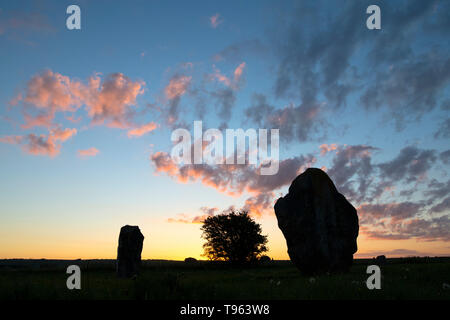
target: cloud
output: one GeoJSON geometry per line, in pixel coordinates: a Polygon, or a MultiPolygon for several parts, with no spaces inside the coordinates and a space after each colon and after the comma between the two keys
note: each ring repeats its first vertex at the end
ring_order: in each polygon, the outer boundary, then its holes
{"type": "Polygon", "coordinates": [[[49,137],[53,140],[63,142],[67,140],[77,133],[77,129],[73,128],[73,129],[66,128],[68,129],[64,129],[56,128],[58,129],[51,130],[49,137]]]}
{"type": "Polygon", "coordinates": [[[431,256],[432,254],[415,250],[407,249],[399,248],[401,249],[387,250],[383,251],[383,250],[372,251],[360,253],[356,253],[356,256],[363,257],[368,257],[372,256],[373,257],[381,255],[384,255],[388,257],[405,256],[431,256]]]}
{"type": "Polygon", "coordinates": [[[57,142],[63,142],[67,140],[77,133],[77,131],[75,128],[71,129],[63,129],[57,128],[50,131],[48,135],[41,134],[41,135],[30,134],[23,136],[8,136],[0,138],[0,142],[11,144],[17,144],[22,145],[23,150],[27,153],[33,155],[46,155],[52,157],[57,156],[60,152],[61,144],[57,142]]]}
{"type": "Polygon", "coordinates": [[[81,157],[91,157],[96,156],[99,152],[98,148],[92,147],[84,150],[78,150],[78,155],[81,157]]]}
{"type": "Polygon", "coordinates": [[[157,152],[152,155],[151,155],[150,159],[154,165],[155,167],[155,172],[167,173],[170,176],[175,176],[178,172],[178,168],[171,158],[167,153],[163,152],[157,152]]]}
{"type": "Polygon", "coordinates": [[[434,136],[436,139],[441,138],[446,139],[450,138],[450,118],[447,118],[447,119],[441,122],[438,129],[435,133],[434,136]]]}
{"type": "Polygon", "coordinates": [[[220,14],[216,13],[216,14],[210,17],[209,19],[211,27],[215,29],[216,28],[222,23],[224,22],[222,21],[224,20],[220,19],[220,14]]]}
{"type": "Polygon", "coordinates": [[[205,219],[209,217],[214,215],[219,209],[215,207],[210,208],[208,207],[201,207],[200,210],[203,213],[199,215],[193,216],[185,214],[178,214],[176,218],[169,218],[168,217],[167,222],[172,223],[177,223],[198,224],[202,224],[205,219]]]}
{"type": "Polygon", "coordinates": [[[232,109],[234,105],[236,100],[236,96],[233,90],[232,90],[228,88],[224,89],[221,89],[211,93],[212,97],[213,97],[217,100],[218,114],[219,118],[223,121],[227,121],[231,118],[232,109]]]}
{"type": "MultiPolygon", "coordinates": [[[[397,62],[394,67],[390,70],[379,71],[373,82],[367,88],[361,96],[361,101],[367,109],[378,109],[382,107],[387,108],[389,114],[396,122],[398,129],[402,129],[406,120],[416,120],[432,110],[437,106],[442,92],[448,87],[450,80],[450,59],[446,52],[442,52],[436,49],[432,51],[397,62]]],[[[445,137],[447,124],[445,121],[436,135],[445,137]]]]}
{"type": "Polygon", "coordinates": [[[439,156],[441,160],[444,164],[449,164],[450,162],[450,149],[447,150],[442,152],[441,152],[439,156]]]}
{"type": "Polygon", "coordinates": [[[24,151],[30,154],[35,155],[45,155],[53,157],[59,154],[60,150],[60,146],[56,144],[54,140],[49,136],[42,135],[38,136],[34,134],[30,134],[26,137],[28,142],[23,147],[24,151]]]}
{"type": "Polygon", "coordinates": [[[246,192],[252,194],[245,202],[242,208],[244,210],[248,210],[251,215],[256,216],[273,213],[272,207],[275,195],[273,191],[290,184],[298,174],[314,164],[316,160],[314,156],[308,155],[285,159],[279,162],[279,172],[275,175],[262,175],[259,173],[260,167],[249,165],[215,165],[201,164],[195,165],[191,164],[178,166],[174,163],[169,154],[162,152],[157,152],[150,157],[155,169],[155,173],[165,173],[180,183],[199,182],[206,186],[213,188],[222,193],[232,196],[239,196],[246,192]]]}
{"type": "Polygon", "coordinates": [[[214,65],[213,66],[214,74],[210,75],[210,79],[215,79],[226,86],[231,88],[231,89],[235,90],[239,89],[239,87],[243,73],[246,64],[247,63],[243,62],[237,66],[233,72],[233,76],[231,77],[227,77],[226,75],[222,74],[220,70],[214,65]]]}
{"type": "Polygon", "coordinates": [[[247,63],[243,62],[238,66],[237,66],[233,72],[233,77],[228,77],[224,75],[213,64],[214,73],[209,76],[209,80],[216,80],[225,85],[226,88],[213,91],[209,94],[217,101],[218,116],[223,122],[224,127],[226,122],[230,119],[232,111],[234,105],[236,100],[236,96],[235,91],[239,89],[243,72],[243,71],[247,63]]]}
{"type": "Polygon", "coordinates": [[[198,165],[190,164],[178,166],[174,163],[169,154],[162,152],[157,152],[151,156],[151,160],[154,166],[156,172],[163,172],[174,178],[181,183],[195,182],[198,181],[221,192],[231,195],[240,195],[246,191],[254,194],[258,194],[262,192],[270,192],[280,188],[291,183],[298,173],[303,170],[312,165],[316,160],[314,156],[310,155],[295,157],[286,159],[279,162],[279,172],[275,175],[262,175],[259,173],[260,167],[249,165],[226,164],[220,165],[196,164],[198,165]]]}
{"type": "Polygon", "coordinates": [[[275,197],[274,193],[269,192],[267,193],[261,193],[255,196],[250,197],[246,199],[242,210],[247,211],[253,216],[262,217],[260,216],[273,214],[274,212],[273,206],[274,206],[275,197]]]}
{"type": "Polygon", "coordinates": [[[55,125],[53,123],[53,117],[54,117],[53,113],[41,113],[35,116],[33,116],[25,112],[24,113],[25,124],[21,125],[22,130],[23,129],[28,129],[41,126],[46,128],[50,128],[55,125]]]}
{"type": "Polygon", "coordinates": [[[430,212],[435,213],[450,212],[450,196],[448,196],[439,203],[433,206],[430,210],[430,212]]]}
{"type": "Polygon", "coordinates": [[[192,77],[190,76],[179,75],[175,75],[170,79],[169,84],[165,87],[164,91],[165,95],[169,102],[169,108],[167,111],[167,123],[170,125],[174,125],[177,120],[178,120],[180,111],[179,109],[179,105],[181,97],[186,93],[191,83],[192,77]]]}
{"type": "Polygon", "coordinates": [[[20,34],[26,34],[34,32],[46,33],[55,31],[55,29],[49,22],[47,17],[38,12],[11,11],[9,12],[0,11],[0,36],[5,35],[12,35],[16,37],[20,34]]]}
{"type": "Polygon", "coordinates": [[[418,181],[424,178],[429,170],[437,159],[435,150],[421,150],[414,146],[408,146],[401,149],[399,155],[392,160],[378,165],[381,171],[381,173],[386,179],[397,182],[404,179],[408,182],[418,181]]]}
{"type": "Polygon", "coordinates": [[[106,122],[108,126],[112,127],[125,128],[130,126],[130,119],[134,112],[130,107],[136,105],[136,100],[138,96],[144,93],[145,82],[141,81],[133,81],[121,73],[114,73],[107,76],[101,85],[100,78],[96,76],[90,78],[86,93],[82,91],[86,88],[80,88],[80,94],[87,107],[88,115],[93,119],[94,123],[99,124],[106,122]]]}
{"type": "Polygon", "coordinates": [[[363,233],[370,239],[394,240],[413,239],[428,241],[450,241],[450,220],[448,215],[445,216],[429,219],[418,218],[409,220],[402,223],[392,224],[389,229],[379,230],[369,230],[366,228],[363,229],[363,233]]]}
{"type": "Polygon", "coordinates": [[[447,182],[440,182],[436,179],[432,179],[428,184],[427,188],[424,192],[424,195],[429,197],[427,200],[429,204],[430,204],[450,194],[450,180],[447,180],[447,182]]]}
{"type": "Polygon", "coordinates": [[[371,160],[372,151],[373,152],[379,149],[372,146],[362,145],[353,145],[345,146],[346,145],[336,148],[337,152],[332,160],[332,165],[327,171],[328,175],[332,178],[340,192],[353,201],[358,202],[364,201],[369,195],[369,189],[372,182],[370,178],[373,171],[373,166],[371,160]],[[358,188],[354,187],[356,183],[358,183],[358,188]],[[356,181],[353,179],[356,175],[356,181]]]}
{"type": "Polygon", "coordinates": [[[266,97],[260,94],[253,95],[252,105],[245,110],[245,114],[248,119],[253,121],[266,128],[275,128],[280,130],[280,138],[288,142],[294,140],[301,142],[309,141],[319,137],[322,139],[325,138],[327,127],[327,122],[322,112],[323,106],[319,104],[305,104],[295,105],[291,103],[283,108],[277,109],[269,104],[266,97]]]}
{"type": "Polygon", "coordinates": [[[327,6],[325,2],[315,2],[313,3],[302,3],[286,17],[275,28],[276,39],[273,40],[278,62],[274,90],[277,97],[299,97],[304,105],[318,104],[317,97],[320,87],[324,92],[326,97],[330,97],[327,102],[333,107],[344,104],[346,97],[354,86],[349,60],[357,46],[359,42],[363,40],[364,28],[354,28],[361,23],[361,12],[366,12],[363,3],[348,3],[334,13],[334,18],[329,19],[326,27],[317,24],[323,14],[323,8],[327,6]],[[311,30],[310,25],[318,26],[311,30]]]}
{"type": "Polygon", "coordinates": [[[172,100],[178,98],[184,94],[185,94],[188,87],[191,81],[192,77],[190,76],[177,75],[170,79],[170,80],[168,85],[164,89],[167,99],[172,100]]]}
{"type": "Polygon", "coordinates": [[[8,144],[20,144],[23,140],[23,136],[3,136],[5,137],[0,137],[0,142],[8,144]]]}
{"type": "MultiPolygon", "coordinates": [[[[74,112],[82,104],[79,95],[73,92],[80,84],[76,82],[72,82],[69,77],[54,72],[50,70],[46,70],[41,73],[34,76],[28,81],[24,94],[19,93],[17,97],[13,99],[15,104],[22,100],[26,103],[34,106],[40,111],[46,113],[43,115],[39,115],[53,119],[55,112],[74,112]]],[[[31,118],[30,116],[27,122],[30,122],[31,118]]]]}
{"type": "Polygon", "coordinates": [[[238,83],[242,76],[244,68],[245,68],[246,64],[247,63],[243,62],[234,70],[234,82],[237,83],[238,83]]]}
{"type": "Polygon", "coordinates": [[[230,45],[229,45],[219,52],[213,56],[213,60],[217,62],[223,60],[228,60],[232,62],[237,62],[241,61],[249,56],[259,56],[264,57],[268,56],[270,49],[258,39],[250,39],[248,40],[239,41],[230,45]]]}
{"type": "Polygon", "coordinates": [[[375,223],[380,220],[384,218],[392,218],[393,223],[417,216],[424,208],[424,203],[416,203],[407,201],[397,203],[397,202],[377,204],[365,203],[359,206],[357,210],[361,220],[361,223],[375,223]]]}
{"type": "Polygon", "coordinates": [[[27,128],[39,125],[50,127],[56,112],[74,112],[84,104],[89,116],[94,124],[105,124],[110,127],[114,127],[125,128],[131,126],[131,119],[134,113],[131,107],[135,105],[137,97],[144,93],[145,82],[141,81],[133,81],[121,73],[114,73],[106,76],[102,84],[99,74],[90,77],[86,84],[76,80],[72,80],[68,77],[50,70],[46,70],[32,77],[25,88],[25,92],[18,95],[15,102],[23,101],[25,104],[34,106],[40,113],[36,117],[26,114],[25,116],[26,124],[22,127],[27,128]]]}
{"type": "Polygon", "coordinates": [[[323,156],[327,154],[327,153],[332,151],[337,150],[338,147],[337,144],[329,144],[331,145],[325,144],[323,144],[319,146],[320,151],[320,155],[323,156]]]}
{"type": "Polygon", "coordinates": [[[139,137],[143,135],[156,129],[158,126],[157,124],[153,122],[149,122],[149,123],[143,125],[139,127],[132,129],[130,129],[127,133],[128,137],[139,137]]]}
{"type": "Polygon", "coordinates": [[[381,3],[382,12],[390,12],[382,17],[383,31],[375,33],[365,28],[363,15],[370,2],[366,1],[347,2],[338,8],[330,7],[326,1],[302,2],[294,9],[280,18],[273,27],[272,38],[268,39],[276,57],[274,92],[276,97],[295,100],[298,105],[309,106],[325,104],[328,111],[335,113],[347,104],[348,96],[356,97],[369,112],[373,110],[384,110],[387,117],[395,121],[398,129],[402,129],[407,121],[420,119],[423,115],[441,104],[441,97],[445,98],[450,81],[450,61],[447,50],[443,45],[450,34],[450,30],[447,26],[449,4],[440,2],[441,9],[433,12],[436,1],[419,1],[408,1],[408,5],[390,2],[381,3]],[[420,46],[419,40],[425,35],[429,42],[424,50],[412,50],[412,46],[420,46]]]}

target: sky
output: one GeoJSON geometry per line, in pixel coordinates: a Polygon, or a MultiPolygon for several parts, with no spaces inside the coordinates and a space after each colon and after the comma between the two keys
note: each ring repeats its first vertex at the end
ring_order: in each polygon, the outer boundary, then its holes
{"type": "Polygon", "coordinates": [[[446,1],[48,1],[1,1],[0,6],[0,258],[56,258],[63,259],[116,258],[119,229],[124,225],[138,225],[145,237],[142,258],[182,260],[187,257],[202,258],[201,222],[205,217],[233,210],[248,210],[268,237],[269,257],[288,260],[286,244],[272,208],[277,199],[286,194],[291,181],[308,167],[322,168],[332,179],[338,189],[358,211],[360,229],[356,257],[391,256],[450,256],[450,117],[450,3],[446,1]],[[225,134],[225,129],[279,129],[279,172],[274,175],[261,176],[258,165],[177,164],[171,157],[173,131],[180,128],[193,132],[194,121],[202,121],[203,129],[216,128],[225,134]],[[74,3],[81,8],[81,30],[68,30],[66,8],[74,3]],[[368,29],[366,8],[375,3],[381,10],[381,29],[368,29]]]}

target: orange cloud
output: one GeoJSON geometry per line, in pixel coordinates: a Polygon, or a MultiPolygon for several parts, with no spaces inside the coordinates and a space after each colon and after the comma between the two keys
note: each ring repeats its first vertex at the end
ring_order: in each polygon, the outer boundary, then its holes
{"type": "Polygon", "coordinates": [[[156,172],[164,172],[168,174],[169,176],[173,176],[177,174],[178,172],[178,168],[176,165],[167,153],[163,152],[157,152],[151,156],[151,161],[155,164],[156,170],[156,172]]]}
{"type": "Polygon", "coordinates": [[[274,210],[273,208],[275,197],[274,193],[269,192],[267,193],[261,193],[256,196],[251,197],[245,200],[245,204],[244,205],[243,210],[248,211],[250,215],[260,217],[265,214],[273,214],[274,210]]]}
{"type": "Polygon", "coordinates": [[[99,152],[98,148],[92,147],[91,148],[83,150],[78,150],[78,152],[79,156],[84,157],[96,156],[99,152]]]}
{"type": "Polygon", "coordinates": [[[323,144],[319,146],[320,150],[320,155],[323,156],[327,153],[334,150],[337,150],[338,146],[337,144],[329,144],[331,145],[325,144],[323,144]]]}
{"type": "Polygon", "coordinates": [[[58,140],[63,142],[65,141],[77,133],[77,129],[73,128],[73,129],[63,129],[56,128],[58,129],[51,130],[49,137],[50,138],[53,140],[58,140]]]}
{"type": "Polygon", "coordinates": [[[214,65],[213,66],[214,72],[211,76],[211,79],[215,79],[222,83],[226,86],[236,90],[239,88],[239,83],[243,73],[244,67],[245,69],[246,64],[247,63],[243,62],[233,71],[233,77],[232,79],[222,74],[220,70],[214,65]]]}
{"type": "Polygon", "coordinates": [[[150,156],[157,172],[163,172],[175,179],[180,183],[196,182],[200,182],[204,185],[231,196],[239,196],[246,192],[250,193],[252,196],[246,200],[242,209],[249,211],[250,215],[260,216],[266,213],[272,213],[273,202],[275,195],[273,191],[290,184],[295,177],[302,171],[314,164],[316,160],[312,155],[291,158],[280,161],[278,174],[274,175],[262,175],[259,173],[260,167],[246,164],[244,165],[235,165],[227,164],[219,165],[197,164],[199,165],[187,164],[178,166],[166,152],[158,152],[150,156]]]}
{"type": "Polygon", "coordinates": [[[279,162],[279,170],[277,174],[273,175],[260,175],[260,167],[247,164],[240,165],[236,164],[223,164],[219,165],[197,164],[189,164],[178,166],[166,152],[157,152],[150,157],[155,167],[156,172],[164,172],[181,183],[200,181],[204,185],[209,186],[217,190],[234,196],[239,195],[246,191],[251,193],[257,195],[263,192],[269,192],[290,184],[300,171],[302,171],[311,166],[315,163],[316,159],[312,155],[289,158],[279,162]]]}
{"type": "Polygon", "coordinates": [[[156,129],[158,126],[157,124],[153,122],[150,122],[134,129],[129,130],[127,134],[129,138],[134,137],[139,137],[143,135],[156,129]]]}
{"type": "Polygon", "coordinates": [[[170,100],[172,100],[181,96],[185,93],[191,81],[192,77],[190,76],[177,76],[173,78],[172,78],[167,86],[166,85],[165,91],[166,97],[170,100]]]}
{"type": "Polygon", "coordinates": [[[203,214],[205,215],[201,215],[192,217],[188,217],[185,215],[178,215],[178,218],[169,218],[168,217],[167,222],[172,223],[177,223],[196,224],[202,224],[205,219],[209,217],[209,215],[203,214]]]}

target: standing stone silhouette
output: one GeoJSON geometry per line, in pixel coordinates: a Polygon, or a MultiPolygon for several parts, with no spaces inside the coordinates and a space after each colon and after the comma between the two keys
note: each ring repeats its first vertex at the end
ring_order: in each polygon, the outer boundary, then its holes
{"type": "Polygon", "coordinates": [[[138,226],[131,226],[127,225],[122,227],[120,232],[119,239],[117,257],[117,273],[118,277],[125,277],[129,278],[138,274],[141,262],[141,252],[142,252],[144,236],[142,234],[138,226]]]}
{"type": "Polygon", "coordinates": [[[317,274],[329,272],[347,272],[353,261],[353,254],[358,250],[356,241],[359,229],[357,211],[336,188],[329,176],[322,170],[315,168],[309,168],[293,181],[286,196],[278,199],[274,207],[279,227],[286,239],[289,255],[292,262],[305,274],[317,274]]]}

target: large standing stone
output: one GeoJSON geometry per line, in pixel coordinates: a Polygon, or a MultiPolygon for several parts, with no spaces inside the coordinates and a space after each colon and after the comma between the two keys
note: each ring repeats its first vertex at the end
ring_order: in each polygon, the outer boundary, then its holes
{"type": "Polygon", "coordinates": [[[131,226],[127,225],[122,227],[120,232],[119,239],[117,258],[117,275],[120,277],[131,277],[138,274],[141,262],[141,252],[142,252],[144,236],[142,234],[138,226],[131,226]]]}
{"type": "Polygon", "coordinates": [[[293,181],[286,196],[278,199],[274,207],[279,227],[287,240],[288,253],[292,262],[303,272],[307,274],[318,274],[328,272],[347,272],[353,261],[353,255],[357,250],[357,238],[359,229],[356,209],[349,203],[343,195],[338,192],[332,181],[325,172],[316,168],[309,168],[293,181]]]}

